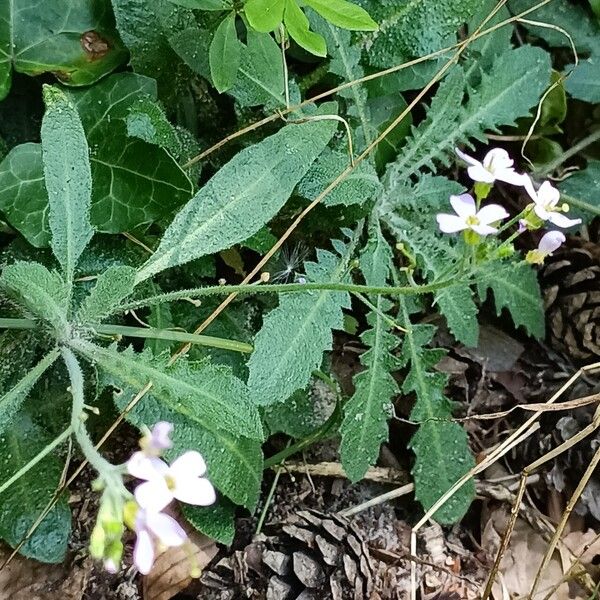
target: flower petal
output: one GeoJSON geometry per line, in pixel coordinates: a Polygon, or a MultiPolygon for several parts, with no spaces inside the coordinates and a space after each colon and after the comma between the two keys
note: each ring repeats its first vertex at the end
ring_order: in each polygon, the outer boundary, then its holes
{"type": "Polygon", "coordinates": [[[477,213],[477,217],[482,225],[488,225],[506,218],[510,216],[508,212],[501,206],[497,204],[490,204],[481,208],[477,213]]]}
{"type": "Polygon", "coordinates": [[[466,193],[457,196],[452,194],[450,197],[450,202],[457,215],[465,219],[469,216],[472,216],[476,214],[476,205],[475,201],[471,195],[466,193]]]}
{"type": "Polygon", "coordinates": [[[465,220],[455,215],[442,213],[435,216],[440,230],[444,233],[453,233],[467,229],[467,225],[465,220]]]}
{"type": "Polygon", "coordinates": [[[152,457],[148,457],[143,451],[138,451],[133,454],[127,462],[127,469],[129,474],[139,479],[148,480],[162,476],[168,469],[168,465],[158,458],[152,457]]]}
{"type": "Polygon", "coordinates": [[[481,165],[476,165],[474,166],[470,166],[467,170],[468,175],[473,181],[485,183],[492,183],[496,180],[493,174],[481,165]]]}
{"type": "Polygon", "coordinates": [[[522,184],[525,189],[532,200],[536,201],[537,197],[537,194],[533,185],[533,183],[529,175],[525,174],[521,174],[523,179],[522,184]]]}
{"type": "Polygon", "coordinates": [[[485,156],[482,165],[488,170],[495,175],[499,171],[505,170],[513,166],[514,162],[510,157],[507,151],[501,148],[493,148],[485,156]]]}
{"type": "Polygon", "coordinates": [[[515,172],[514,169],[505,169],[495,173],[496,179],[516,186],[520,186],[525,187],[530,180],[529,176],[515,172]]]}
{"type": "Polygon", "coordinates": [[[540,204],[545,207],[550,208],[555,207],[558,203],[560,199],[560,194],[559,190],[552,185],[549,181],[545,181],[540,187],[537,194],[536,204],[540,204]]]}
{"type": "Polygon", "coordinates": [[[556,250],[566,241],[566,237],[562,232],[558,231],[549,231],[543,235],[539,243],[538,248],[541,252],[547,255],[552,253],[556,250]]]}
{"type": "Polygon", "coordinates": [[[170,439],[170,436],[174,428],[173,423],[162,421],[155,424],[151,431],[150,438],[150,442],[153,448],[160,450],[171,448],[174,445],[170,439]]]}
{"type": "Polygon", "coordinates": [[[134,495],[141,508],[151,511],[157,512],[165,508],[173,499],[173,494],[169,489],[166,482],[163,478],[157,478],[138,485],[134,491],[134,495]]]}
{"type": "Polygon", "coordinates": [[[545,209],[542,205],[536,204],[534,207],[534,211],[537,216],[543,221],[547,221],[550,217],[550,212],[545,209]]]}
{"type": "Polygon", "coordinates": [[[133,554],[133,562],[141,574],[146,575],[151,571],[154,560],[154,546],[150,535],[146,530],[142,530],[137,533],[133,554]]]}
{"type": "Polygon", "coordinates": [[[145,517],[146,526],[151,532],[164,546],[171,547],[180,546],[186,541],[187,537],[186,533],[177,521],[168,515],[160,512],[155,513],[151,512],[147,512],[145,517]]]}
{"type": "Polygon", "coordinates": [[[207,478],[191,477],[176,479],[176,486],[173,492],[174,496],[180,501],[188,504],[204,506],[208,506],[212,504],[216,501],[216,493],[214,488],[207,478]]]}
{"type": "Polygon", "coordinates": [[[462,152],[459,148],[455,148],[455,152],[463,161],[472,166],[481,165],[481,162],[474,158],[462,152]]]}
{"type": "Polygon", "coordinates": [[[188,451],[183,454],[172,463],[170,467],[170,472],[172,476],[176,478],[183,477],[187,478],[192,477],[201,477],[206,471],[206,464],[200,453],[196,451],[188,451]]]}
{"type": "Polygon", "coordinates": [[[480,235],[483,236],[496,233],[499,230],[489,225],[481,224],[479,225],[474,225],[470,227],[471,229],[480,235]]]}
{"type": "Polygon", "coordinates": [[[555,225],[562,228],[566,228],[581,224],[582,220],[580,219],[570,219],[565,215],[559,212],[552,211],[548,215],[548,220],[555,225]]]}

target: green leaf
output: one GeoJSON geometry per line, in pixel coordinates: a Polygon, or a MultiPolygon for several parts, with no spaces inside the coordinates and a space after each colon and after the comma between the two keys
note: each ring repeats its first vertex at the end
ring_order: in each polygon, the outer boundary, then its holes
{"type": "Polygon", "coordinates": [[[17,262],[4,268],[0,277],[0,285],[23,307],[38,317],[61,329],[66,325],[69,296],[69,289],[60,275],[54,271],[50,271],[40,263],[26,262],[17,262]]]}
{"type": "MultiPolygon", "coordinates": [[[[323,352],[332,348],[332,329],[342,330],[344,326],[342,308],[349,308],[349,297],[346,292],[323,291],[281,295],[279,305],[264,318],[263,325],[255,339],[255,349],[248,362],[249,372],[248,384],[253,402],[264,406],[284,401],[296,391],[303,388],[309,383],[312,371],[321,365],[323,352]]],[[[346,275],[354,244],[352,242],[341,258],[329,252],[318,250],[316,263],[310,262],[304,263],[308,281],[341,281],[346,275]]]]}
{"type": "Polygon", "coordinates": [[[436,302],[439,307],[440,311],[446,319],[449,328],[453,336],[460,342],[469,347],[477,347],[479,336],[479,328],[477,318],[478,308],[473,299],[473,293],[469,286],[463,284],[445,288],[436,295],[436,302]]]}
{"type": "Polygon", "coordinates": [[[137,427],[151,427],[161,419],[174,423],[173,447],[167,455],[171,459],[187,450],[198,449],[207,462],[209,478],[220,491],[236,503],[252,509],[258,500],[262,478],[262,461],[261,442],[225,432],[223,429],[209,427],[212,414],[216,422],[220,422],[223,416],[221,411],[225,406],[226,414],[236,413],[238,402],[242,398],[241,411],[236,418],[239,422],[233,425],[236,430],[252,427],[256,419],[248,414],[247,395],[244,384],[229,374],[227,370],[204,363],[187,364],[181,359],[172,369],[167,369],[164,360],[152,358],[148,351],[136,356],[131,352],[119,353],[111,349],[97,347],[85,342],[80,342],[77,349],[99,364],[106,376],[106,383],[121,389],[114,397],[118,410],[123,410],[135,394],[152,379],[155,385],[129,413],[127,419],[137,427]],[[205,406],[195,400],[201,398],[208,402],[205,406]],[[216,397],[218,406],[211,404],[216,397]],[[242,422],[245,417],[250,417],[246,423],[242,422]],[[210,417],[205,420],[202,415],[210,417]]]}
{"type": "Polygon", "coordinates": [[[369,467],[375,463],[379,454],[380,444],[388,439],[388,427],[387,422],[392,413],[391,398],[400,391],[391,373],[397,365],[391,352],[399,344],[399,338],[390,333],[390,326],[383,317],[383,313],[390,309],[391,303],[379,295],[375,301],[378,312],[371,312],[368,316],[368,321],[371,328],[360,337],[368,349],[361,355],[361,363],[366,369],[354,377],[355,391],[353,395],[344,405],[344,419],[340,427],[341,439],[340,453],[343,468],[351,481],[355,482],[362,478],[369,467]]]}
{"type": "Polygon", "coordinates": [[[247,18],[252,28],[259,32],[267,33],[273,31],[279,26],[283,19],[283,15],[285,6],[285,0],[248,0],[244,6],[244,10],[247,18]]]}
{"type": "Polygon", "coordinates": [[[568,202],[578,201],[586,203],[590,207],[589,210],[582,210],[572,204],[570,210],[569,215],[574,214],[584,219],[585,222],[590,222],[594,215],[600,213],[600,161],[594,160],[589,160],[586,169],[576,172],[559,185],[560,190],[563,195],[563,199],[568,202]]]}
{"type": "MultiPolygon", "coordinates": [[[[168,152],[157,146],[127,135],[126,121],[132,108],[142,98],[156,99],[156,86],[153,80],[129,72],[108,77],[95,86],[86,90],[69,93],[79,113],[91,151],[90,159],[93,185],[92,194],[91,223],[99,232],[116,233],[129,230],[168,217],[192,195],[193,187],[187,176],[168,152]]],[[[15,148],[0,165],[0,182],[9,186],[0,192],[0,209],[4,211],[9,222],[25,236],[29,242],[38,246],[49,244],[50,233],[47,223],[47,194],[42,181],[42,158],[40,145],[28,144],[15,148]],[[28,202],[26,211],[22,202],[28,202]]]]}
{"type": "Polygon", "coordinates": [[[60,353],[59,349],[54,349],[45,356],[25,374],[21,380],[15,383],[13,387],[4,394],[0,399],[0,432],[3,433],[11,426],[15,415],[21,407],[27,395],[35,384],[39,379],[59,357],[60,353]]]}
{"type": "Polygon", "coordinates": [[[222,11],[227,9],[227,5],[225,4],[224,0],[168,0],[172,3],[189,9],[195,9],[209,11],[222,11]]]}
{"type": "Polygon", "coordinates": [[[113,265],[99,275],[94,287],[84,300],[78,314],[78,318],[81,323],[86,325],[100,322],[111,314],[116,307],[128,296],[133,292],[135,283],[136,269],[127,266],[113,265]]]}
{"type": "Polygon", "coordinates": [[[231,545],[235,535],[235,506],[224,498],[220,498],[217,504],[207,507],[202,507],[186,504],[182,504],[182,511],[186,519],[200,532],[222,544],[231,545]]]}
{"type": "Polygon", "coordinates": [[[344,29],[362,31],[374,31],[379,27],[376,23],[363,8],[345,0],[305,0],[307,4],[317,12],[325,19],[334,25],[344,29]]]}
{"type": "MultiPolygon", "coordinates": [[[[275,134],[241,151],[228,163],[217,172],[179,213],[167,229],[157,250],[139,272],[138,282],[170,267],[180,265],[205,255],[217,252],[245,240],[255,233],[276,214],[291,194],[294,188],[329,142],[338,124],[332,121],[320,120],[288,125],[275,134]]],[[[331,104],[321,107],[331,112],[331,104]]]]}
{"type": "Polygon", "coordinates": [[[33,2],[29,0],[11,0],[0,3],[0,100],[4,99],[10,90],[13,70],[30,75],[52,73],[67,85],[79,86],[92,84],[126,60],[127,54],[114,28],[113,18],[108,0],[58,0],[52,4],[33,2]]]}
{"type": "MultiPolygon", "coordinates": [[[[174,323],[170,303],[163,303],[150,307],[150,309],[147,321],[150,326],[156,329],[169,329],[174,327],[174,323]]],[[[158,356],[165,352],[169,352],[175,343],[173,341],[150,338],[145,340],[145,347],[150,349],[154,356],[158,356]]],[[[154,293],[160,293],[158,286],[154,286],[154,293]]],[[[226,353],[229,354],[236,354],[234,353],[226,353]]]]}
{"type": "Polygon", "coordinates": [[[161,106],[152,97],[141,97],[131,105],[126,120],[127,136],[136,137],[148,143],[161,147],[170,153],[174,158],[179,159],[182,152],[182,144],[176,128],[169,122],[161,106]]]}
{"type": "Polygon", "coordinates": [[[42,123],[41,136],[45,184],[49,199],[49,223],[52,234],[51,245],[54,254],[61,266],[68,281],[72,281],[77,261],[92,237],[93,231],[90,221],[91,187],[91,173],[88,157],[89,151],[82,125],[76,110],[73,105],[61,91],[45,85],[44,94],[46,109],[42,123]]]}
{"type": "Polygon", "coordinates": [[[323,57],[327,56],[327,47],[324,38],[320,35],[309,30],[309,22],[307,17],[296,3],[296,0],[286,0],[284,19],[285,26],[291,38],[300,46],[312,54],[323,57]]]}
{"type": "Polygon", "coordinates": [[[151,380],[153,384],[153,393],[169,408],[178,412],[202,428],[213,431],[219,430],[233,434],[259,440],[263,438],[262,428],[258,411],[251,401],[247,388],[243,382],[232,375],[228,368],[212,365],[207,361],[192,363],[181,360],[168,368],[166,356],[154,358],[148,351],[138,355],[131,351],[120,353],[111,348],[103,348],[84,341],[78,341],[76,348],[89,359],[94,361],[103,369],[129,386],[141,389],[151,380]]]}
{"type": "Polygon", "coordinates": [[[301,439],[307,437],[318,428],[324,424],[328,416],[317,404],[308,392],[304,390],[299,390],[284,401],[264,408],[262,412],[264,422],[270,436],[281,433],[297,439],[301,439]]]}
{"type": "MultiPolygon", "coordinates": [[[[579,100],[591,103],[600,103],[600,54],[581,62],[568,77],[565,83],[566,89],[571,96],[579,100]]],[[[573,65],[569,65],[565,70],[570,71],[573,65]]]]}
{"type": "MultiPolygon", "coordinates": [[[[364,161],[353,170],[351,174],[326,196],[323,203],[327,206],[359,204],[363,204],[373,198],[381,189],[381,185],[374,169],[368,162],[364,161]]],[[[349,155],[328,149],[320,155],[298,186],[298,193],[306,199],[312,200],[325,190],[349,165],[349,155]]]]}
{"type": "Polygon", "coordinates": [[[542,338],[545,334],[545,322],[544,305],[536,273],[531,266],[525,263],[510,263],[499,266],[497,262],[485,264],[477,275],[477,285],[481,301],[485,299],[488,288],[493,291],[496,309],[499,317],[504,308],[508,309],[516,326],[524,326],[528,333],[538,338],[542,338]]]}
{"type": "Polygon", "coordinates": [[[283,64],[281,50],[273,38],[269,35],[249,29],[247,33],[246,47],[242,54],[236,82],[229,92],[238,102],[241,106],[248,107],[263,105],[270,108],[285,106],[283,64]]]}
{"type": "Polygon", "coordinates": [[[237,37],[236,27],[235,23],[236,17],[236,13],[232,12],[223,19],[217,28],[210,46],[209,53],[209,60],[212,80],[218,92],[221,93],[232,87],[235,82],[240,62],[241,47],[237,37]]]}
{"type": "MultiPolygon", "coordinates": [[[[60,483],[63,470],[63,463],[55,453],[50,453],[5,491],[0,496],[0,502],[3,509],[0,514],[0,537],[12,547],[16,547],[26,536],[53,497],[60,483]]],[[[59,563],[65,558],[71,527],[71,516],[66,495],[62,494],[55,505],[37,527],[32,535],[19,550],[22,555],[45,563],[59,563]]],[[[0,464],[0,483],[4,483],[22,467],[44,449],[52,440],[47,431],[32,422],[27,414],[21,413],[18,420],[0,438],[0,454],[4,457],[0,464]]]]}
{"type": "MultiPolygon", "coordinates": [[[[459,479],[473,467],[475,462],[469,449],[467,435],[459,425],[451,421],[451,404],[444,394],[447,377],[431,370],[444,355],[444,351],[428,349],[424,347],[431,342],[435,328],[429,325],[411,325],[410,314],[419,307],[410,305],[410,300],[399,296],[401,324],[407,329],[403,342],[400,358],[401,364],[410,364],[410,370],[403,383],[402,390],[405,394],[413,392],[416,396],[416,402],[410,415],[411,420],[420,423],[417,433],[413,436],[410,445],[417,457],[412,471],[415,483],[415,495],[427,510],[459,479]]],[[[442,524],[454,523],[463,517],[475,495],[474,481],[470,480],[445,503],[435,514],[435,519],[442,524]]]]}

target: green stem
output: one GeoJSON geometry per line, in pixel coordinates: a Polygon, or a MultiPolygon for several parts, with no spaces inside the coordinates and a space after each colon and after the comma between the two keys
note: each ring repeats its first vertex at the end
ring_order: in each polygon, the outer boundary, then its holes
{"type": "Polygon", "coordinates": [[[17,318],[0,318],[0,328],[7,329],[16,329],[21,330],[34,329],[38,323],[36,321],[31,319],[17,318]]]}
{"type": "Polygon", "coordinates": [[[0,487],[0,494],[7,490],[8,488],[24,475],[44,458],[57,447],[63,443],[73,432],[72,427],[70,426],[40,452],[20,469],[15,473],[5,482],[0,487]]]}
{"type": "Polygon", "coordinates": [[[302,284],[275,284],[253,285],[252,284],[215,286],[177,291],[154,296],[124,304],[118,307],[120,311],[132,310],[142,307],[149,306],[182,299],[227,294],[294,293],[304,293],[312,291],[344,291],[352,293],[358,293],[378,295],[404,295],[425,294],[453,285],[456,281],[442,281],[426,285],[392,286],[375,287],[364,285],[340,283],[324,283],[310,282],[302,284]]]}
{"type": "Polygon", "coordinates": [[[558,167],[571,158],[592,144],[600,140],[600,128],[581,140],[576,144],[564,152],[551,162],[544,166],[536,172],[537,176],[542,177],[554,171],[558,167]]]}
{"type": "Polygon", "coordinates": [[[99,334],[104,335],[120,336],[151,339],[157,339],[189,343],[245,353],[250,353],[254,349],[251,345],[241,342],[214,337],[194,334],[183,332],[163,329],[131,327],[112,324],[98,325],[94,327],[94,331],[99,334]]]}
{"type": "Polygon", "coordinates": [[[70,389],[73,400],[71,418],[71,428],[82,451],[89,464],[97,471],[101,480],[108,486],[118,488],[123,488],[124,495],[127,495],[120,473],[120,468],[110,463],[99,453],[91,439],[84,423],[85,419],[84,383],[82,370],[76,357],[69,348],[63,347],[61,351],[63,359],[68,371],[70,380],[70,389]]]}

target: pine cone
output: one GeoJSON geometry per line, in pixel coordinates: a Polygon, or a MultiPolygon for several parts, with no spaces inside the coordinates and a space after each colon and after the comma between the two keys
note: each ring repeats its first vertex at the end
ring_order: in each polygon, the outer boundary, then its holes
{"type": "Polygon", "coordinates": [[[551,344],[557,350],[564,353],[577,362],[588,362],[600,359],[600,245],[584,241],[577,247],[569,247],[553,256],[548,258],[541,274],[551,344]]]}
{"type": "Polygon", "coordinates": [[[366,600],[373,598],[372,564],[368,550],[357,529],[345,519],[335,515],[324,515],[315,511],[301,511],[286,523],[269,527],[243,550],[223,559],[209,572],[204,574],[201,581],[207,588],[227,590],[231,593],[221,597],[230,600],[245,598],[265,598],[269,600],[366,600]]]}

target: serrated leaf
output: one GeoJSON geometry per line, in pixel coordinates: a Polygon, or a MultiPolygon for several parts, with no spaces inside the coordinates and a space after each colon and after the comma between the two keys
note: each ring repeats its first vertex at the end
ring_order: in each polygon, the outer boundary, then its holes
{"type": "Polygon", "coordinates": [[[391,353],[400,340],[390,332],[390,326],[385,320],[382,314],[391,308],[391,304],[380,295],[376,300],[377,312],[371,312],[367,318],[372,328],[364,333],[361,338],[368,348],[361,357],[361,362],[366,369],[354,377],[355,391],[353,395],[344,405],[344,419],[340,427],[341,439],[340,454],[344,470],[351,481],[355,482],[362,478],[369,467],[375,463],[379,454],[380,444],[388,439],[388,427],[387,422],[392,412],[391,398],[400,391],[391,373],[397,365],[391,353]]]}
{"type": "Polygon", "coordinates": [[[252,28],[259,32],[267,33],[276,29],[282,21],[285,5],[285,0],[247,0],[244,6],[245,13],[252,28]]]}
{"type": "Polygon", "coordinates": [[[564,199],[568,202],[573,198],[586,203],[590,206],[590,210],[583,210],[571,205],[569,216],[573,214],[584,219],[585,222],[589,222],[600,210],[600,161],[594,160],[589,160],[586,169],[575,173],[559,184],[559,187],[564,199]]]}
{"type": "MultiPolygon", "coordinates": [[[[275,134],[241,151],[214,175],[178,214],[167,229],[157,250],[139,272],[138,282],[168,268],[186,263],[207,254],[214,253],[245,240],[255,233],[276,214],[291,194],[295,186],[329,142],[337,126],[336,122],[319,120],[305,123],[288,125],[275,134]]],[[[323,110],[332,109],[331,105],[324,105],[323,110]]]]}
{"type": "Polygon", "coordinates": [[[39,263],[21,261],[5,267],[0,276],[0,285],[23,307],[36,316],[59,328],[63,328],[66,324],[69,296],[69,289],[62,278],[57,272],[51,271],[39,263]]]}
{"type": "Polygon", "coordinates": [[[536,273],[529,264],[523,263],[500,265],[492,263],[483,267],[477,276],[477,285],[480,298],[484,301],[488,288],[493,291],[497,315],[501,314],[504,308],[508,309],[516,326],[524,326],[528,333],[538,338],[543,338],[545,331],[545,322],[544,305],[536,273]]]}
{"type": "MultiPolygon", "coordinates": [[[[208,466],[208,476],[217,488],[235,503],[253,509],[258,500],[262,478],[263,460],[260,442],[238,435],[232,435],[222,430],[206,427],[207,422],[199,423],[197,407],[190,399],[176,400],[171,389],[158,387],[151,390],[128,414],[127,419],[137,427],[151,427],[161,419],[174,423],[173,447],[166,455],[172,460],[187,450],[195,449],[202,453],[208,466]]],[[[122,390],[113,397],[118,409],[123,410],[134,396],[148,381],[147,375],[136,371],[140,362],[145,362],[147,366],[146,373],[151,370],[160,377],[159,383],[181,378],[174,372],[163,375],[155,368],[148,364],[148,354],[144,353],[142,358],[136,359],[134,370],[129,368],[130,362],[120,365],[109,349],[90,349],[90,356],[96,360],[103,356],[107,358],[100,365],[107,376],[104,381],[122,390]]],[[[223,380],[223,371],[205,363],[203,367],[194,371],[188,370],[180,359],[175,370],[185,369],[184,377],[199,377],[198,385],[220,395],[224,390],[218,386],[223,380]],[[206,375],[213,377],[217,369],[222,373],[215,379],[205,379],[206,375]]],[[[236,408],[238,396],[229,397],[230,410],[236,408]]],[[[204,406],[205,411],[219,412],[216,407],[204,406]]],[[[176,382],[174,390],[181,386],[176,382]]],[[[238,423],[237,429],[245,425],[238,423]]],[[[237,382],[234,387],[244,384],[237,382]]],[[[231,385],[224,388],[231,390],[231,385]]],[[[126,358],[120,353],[120,358],[126,358]]],[[[228,380],[232,377],[226,374],[228,380]]]]}
{"type": "MultiPolygon", "coordinates": [[[[363,161],[334,189],[326,196],[323,202],[325,206],[334,206],[338,205],[347,206],[354,204],[361,205],[373,198],[382,188],[375,169],[368,162],[363,161]]],[[[320,155],[306,175],[298,185],[298,193],[306,199],[312,200],[325,190],[349,165],[349,155],[328,149],[320,155]]]]}
{"type": "Polygon", "coordinates": [[[320,34],[310,31],[309,20],[297,4],[295,0],[286,0],[284,19],[285,26],[290,36],[298,45],[314,55],[324,57],[328,54],[325,40],[320,34]]]}
{"type": "MultiPolygon", "coordinates": [[[[59,485],[63,469],[63,465],[56,453],[50,453],[5,491],[0,496],[0,503],[2,507],[0,514],[0,537],[10,545],[15,548],[25,537],[52,498],[59,485]]],[[[66,554],[71,525],[71,516],[67,500],[67,496],[63,494],[58,499],[55,505],[37,527],[32,535],[19,550],[22,555],[48,563],[60,563],[66,554]]],[[[5,482],[29,461],[35,457],[52,439],[45,430],[34,424],[26,414],[21,413],[19,419],[6,431],[0,437],[0,454],[4,457],[0,464],[0,484],[5,482]]]]}
{"type": "Polygon", "coordinates": [[[325,19],[329,22],[338,27],[349,30],[362,31],[375,31],[378,27],[377,23],[373,20],[365,10],[359,6],[346,0],[305,0],[306,3],[325,19]]]}
{"type": "Polygon", "coordinates": [[[42,147],[42,155],[45,184],[49,200],[49,223],[52,234],[51,243],[52,250],[69,282],[71,281],[79,258],[92,237],[93,231],[90,221],[91,189],[91,172],[88,157],[89,151],[82,125],[75,107],[60,90],[46,86],[43,91],[46,108],[41,127],[42,147]]]}
{"type": "Polygon", "coordinates": [[[236,17],[236,13],[232,12],[223,19],[216,30],[209,48],[209,61],[212,79],[214,86],[220,94],[232,87],[235,82],[240,61],[241,47],[237,37],[236,27],[235,23],[236,17]]]}
{"type": "Polygon", "coordinates": [[[200,507],[187,504],[182,504],[182,511],[187,520],[200,532],[220,543],[228,546],[232,544],[235,534],[235,506],[224,498],[220,498],[217,504],[207,507],[200,507]]]}
{"type": "Polygon", "coordinates": [[[469,286],[465,285],[455,285],[444,289],[437,294],[435,300],[447,322],[449,328],[455,339],[468,347],[477,347],[479,336],[479,327],[477,319],[478,308],[473,299],[473,293],[469,286]]]}
{"type": "Polygon", "coordinates": [[[0,3],[0,100],[4,99],[11,87],[12,70],[30,75],[38,75],[42,73],[53,73],[65,84],[74,86],[89,85],[102,77],[126,60],[127,54],[115,30],[109,0],[59,0],[52,5],[29,0],[11,0],[0,3]]]}
{"type": "Polygon", "coordinates": [[[27,395],[38,380],[49,368],[57,359],[60,354],[59,349],[54,349],[45,356],[36,364],[0,398],[0,432],[4,432],[12,423],[14,417],[20,408],[27,395]]]}
{"type": "Polygon", "coordinates": [[[232,375],[226,367],[212,365],[208,362],[189,363],[182,359],[168,368],[165,357],[154,358],[148,351],[138,355],[132,351],[118,352],[111,348],[103,348],[84,341],[77,341],[76,348],[89,359],[94,361],[104,370],[130,387],[142,389],[150,380],[153,384],[153,394],[163,402],[167,408],[178,412],[202,428],[211,431],[221,431],[262,441],[263,435],[258,409],[251,402],[248,390],[243,382],[232,375]]]}
{"type": "MultiPolygon", "coordinates": [[[[254,351],[248,361],[249,373],[248,384],[253,401],[258,405],[266,406],[283,401],[308,384],[313,370],[321,364],[324,351],[332,349],[332,329],[344,329],[342,308],[349,308],[349,295],[345,292],[321,291],[280,295],[279,306],[266,315],[261,329],[255,339],[254,351]]],[[[318,262],[305,262],[306,277],[311,281],[340,281],[345,276],[354,246],[355,240],[345,250],[341,258],[329,252],[319,251],[317,255],[318,262]]]]}
{"type": "Polygon", "coordinates": [[[86,324],[99,323],[113,312],[114,308],[123,300],[133,292],[135,283],[136,269],[127,266],[113,265],[99,275],[94,286],[89,294],[84,300],[78,312],[78,318],[81,323],[86,324]]]}

